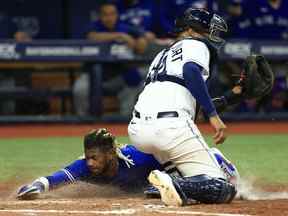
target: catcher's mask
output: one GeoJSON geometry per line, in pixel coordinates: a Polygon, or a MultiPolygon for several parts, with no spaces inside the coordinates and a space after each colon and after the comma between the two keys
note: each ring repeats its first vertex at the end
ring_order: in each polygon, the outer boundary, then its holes
{"type": "Polygon", "coordinates": [[[199,9],[189,8],[183,13],[183,15],[177,18],[176,18],[175,22],[174,33],[179,33],[185,31],[190,28],[191,28],[197,32],[202,33],[208,33],[209,36],[207,38],[212,44],[213,45],[217,47],[221,47],[225,42],[225,40],[220,36],[222,32],[226,32],[228,31],[228,27],[226,21],[220,16],[216,14],[213,14],[203,9],[199,9]]]}

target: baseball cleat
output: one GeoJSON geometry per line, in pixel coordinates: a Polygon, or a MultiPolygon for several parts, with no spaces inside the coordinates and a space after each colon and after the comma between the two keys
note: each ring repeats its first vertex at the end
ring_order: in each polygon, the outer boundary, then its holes
{"type": "Polygon", "coordinates": [[[163,173],[158,170],[153,170],[155,171],[150,172],[148,179],[151,184],[157,188],[160,192],[162,202],[164,202],[164,204],[171,206],[182,206],[183,202],[175,188],[172,181],[171,177],[167,174],[163,173]]]}

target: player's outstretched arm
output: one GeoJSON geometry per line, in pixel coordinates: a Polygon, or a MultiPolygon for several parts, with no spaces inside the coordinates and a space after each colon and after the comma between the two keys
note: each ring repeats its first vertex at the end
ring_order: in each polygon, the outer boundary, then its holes
{"type": "Polygon", "coordinates": [[[18,191],[17,196],[18,199],[22,200],[26,200],[37,199],[41,193],[49,191],[60,187],[64,185],[73,183],[83,178],[83,179],[88,176],[89,176],[89,172],[88,168],[84,159],[80,160],[77,160],[72,163],[63,169],[60,170],[50,175],[45,177],[41,177],[35,180],[30,184],[25,185],[21,187],[18,191]]]}

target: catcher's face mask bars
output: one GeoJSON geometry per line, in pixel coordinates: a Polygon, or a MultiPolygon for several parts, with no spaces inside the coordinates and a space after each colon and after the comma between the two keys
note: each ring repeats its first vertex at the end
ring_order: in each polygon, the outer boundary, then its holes
{"type": "Polygon", "coordinates": [[[218,46],[220,46],[224,45],[225,41],[222,37],[221,39],[221,33],[226,32],[228,31],[228,27],[226,22],[223,18],[216,14],[213,14],[213,17],[211,18],[209,32],[209,37],[208,39],[213,42],[218,44],[218,46]]]}

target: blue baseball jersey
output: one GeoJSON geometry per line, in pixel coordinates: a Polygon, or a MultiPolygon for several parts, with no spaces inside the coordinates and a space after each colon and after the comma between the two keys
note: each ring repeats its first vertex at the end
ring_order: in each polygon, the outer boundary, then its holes
{"type": "MultiPolygon", "coordinates": [[[[137,86],[142,82],[142,78],[140,72],[134,67],[129,67],[131,68],[124,67],[119,64],[114,64],[108,63],[110,64],[104,64],[102,65],[104,73],[103,78],[104,80],[109,79],[116,74],[120,73],[124,80],[129,87],[133,87],[137,86]]],[[[95,22],[91,22],[86,28],[84,32],[84,34],[95,31],[96,32],[117,32],[126,33],[135,38],[137,38],[143,36],[144,32],[139,29],[138,28],[122,22],[120,21],[117,22],[114,29],[110,30],[105,27],[100,20],[95,22]]],[[[109,42],[114,44],[114,41],[109,42]]]]}
{"type": "Polygon", "coordinates": [[[69,24],[69,29],[71,34],[71,38],[76,39],[83,39],[83,28],[85,26],[90,22],[98,20],[99,16],[98,9],[99,11],[99,5],[100,7],[99,1],[91,0],[80,1],[78,0],[69,0],[69,9],[68,7],[69,16],[68,20],[69,24]]]}
{"type": "Polygon", "coordinates": [[[129,5],[126,5],[122,0],[118,0],[117,2],[117,6],[119,11],[119,16],[120,20],[124,22],[137,27],[145,31],[152,31],[155,23],[157,19],[154,17],[158,14],[156,11],[156,5],[155,1],[148,0],[144,0],[138,1],[133,4],[129,5]]]}
{"type": "Polygon", "coordinates": [[[85,34],[89,32],[94,32],[92,31],[101,32],[117,32],[126,33],[136,38],[141,37],[144,33],[144,32],[135,27],[128,24],[124,23],[120,21],[117,22],[114,29],[112,30],[107,29],[102,23],[101,21],[95,21],[97,22],[92,22],[85,28],[84,33],[85,34]]]}
{"type": "Polygon", "coordinates": [[[160,2],[160,20],[161,28],[162,26],[164,32],[171,32],[173,31],[174,23],[175,19],[181,15],[182,15],[185,10],[190,7],[201,8],[206,8],[207,4],[206,0],[166,0],[160,2]]]}
{"type": "Polygon", "coordinates": [[[116,176],[110,178],[101,176],[93,176],[89,170],[86,164],[86,160],[82,159],[76,160],[65,168],[58,171],[49,176],[46,176],[49,182],[49,188],[53,188],[65,183],[72,183],[76,181],[84,181],[92,183],[96,183],[101,184],[101,183],[115,185],[125,190],[137,189],[138,188],[147,185],[147,178],[150,172],[155,169],[161,169],[161,166],[158,162],[152,155],[141,152],[131,145],[127,145],[121,149],[122,154],[126,156],[133,160],[134,164],[129,168],[125,161],[119,158],[119,167],[116,176]]]}
{"type": "Polygon", "coordinates": [[[279,8],[274,8],[269,4],[267,0],[256,0],[254,1],[246,1],[243,9],[244,15],[234,20],[232,24],[230,24],[231,29],[233,33],[233,37],[244,38],[257,39],[261,38],[262,39],[271,39],[273,40],[278,39],[282,39],[285,32],[288,32],[288,1],[281,1],[281,4],[279,8]]]}
{"type": "Polygon", "coordinates": [[[277,9],[273,8],[268,2],[267,0],[266,1],[260,0],[256,0],[254,4],[257,4],[257,7],[253,7],[253,11],[251,11],[252,22],[254,28],[253,37],[256,38],[275,39],[279,39],[283,38],[283,34],[288,28],[288,2],[282,0],[281,3],[280,7],[277,9]]]}

